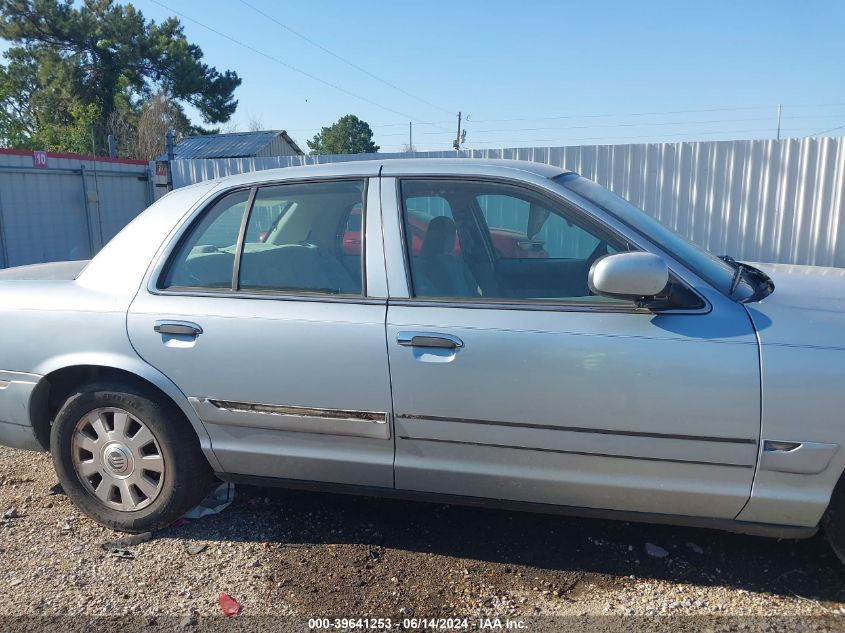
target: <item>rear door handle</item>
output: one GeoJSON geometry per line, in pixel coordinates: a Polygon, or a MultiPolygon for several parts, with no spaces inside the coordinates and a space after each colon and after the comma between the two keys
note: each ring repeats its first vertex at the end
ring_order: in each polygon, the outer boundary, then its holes
{"type": "Polygon", "coordinates": [[[455,349],[464,347],[463,341],[457,337],[448,334],[424,332],[399,332],[397,336],[397,342],[402,346],[435,348],[448,349],[455,349]]]}
{"type": "Polygon", "coordinates": [[[160,320],[155,322],[154,328],[155,332],[162,334],[189,336],[195,337],[203,332],[202,327],[197,324],[187,321],[165,320],[160,320]]]}

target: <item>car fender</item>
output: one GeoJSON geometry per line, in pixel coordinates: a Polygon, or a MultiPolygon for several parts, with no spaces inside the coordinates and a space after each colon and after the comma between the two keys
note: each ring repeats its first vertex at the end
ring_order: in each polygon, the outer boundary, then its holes
{"type": "MultiPolygon", "coordinates": [[[[212,448],[210,438],[205,427],[185,395],[167,376],[138,357],[118,353],[98,352],[77,352],[53,356],[42,361],[32,371],[41,376],[47,376],[55,371],[76,366],[93,366],[124,371],[134,375],[152,384],[166,394],[181,410],[195,431],[204,454],[215,471],[222,470],[212,448]]],[[[37,389],[32,393],[37,394],[39,390],[37,389]]],[[[31,411],[34,403],[30,403],[31,411]]]]}

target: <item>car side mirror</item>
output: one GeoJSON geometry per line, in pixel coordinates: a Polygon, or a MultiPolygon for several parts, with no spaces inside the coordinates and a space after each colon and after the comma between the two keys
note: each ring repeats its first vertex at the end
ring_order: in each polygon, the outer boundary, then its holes
{"type": "Polygon", "coordinates": [[[591,291],[598,295],[634,301],[644,306],[666,290],[669,280],[668,266],[662,258],[654,254],[646,252],[625,252],[601,257],[591,265],[588,277],[588,284],[591,291]]]}

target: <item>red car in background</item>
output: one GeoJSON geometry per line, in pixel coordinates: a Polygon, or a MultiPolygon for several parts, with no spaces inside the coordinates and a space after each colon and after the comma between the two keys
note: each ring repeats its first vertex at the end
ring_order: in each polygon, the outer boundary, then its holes
{"type": "MultiPolygon", "coordinates": [[[[529,239],[526,234],[515,230],[502,228],[491,228],[490,232],[495,250],[500,258],[513,259],[546,258],[547,254],[543,246],[543,240],[529,239]]],[[[344,255],[360,255],[362,248],[362,208],[358,206],[351,211],[343,237],[342,246],[344,255]]],[[[409,210],[408,214],[409,226],[411,233],[412,255],[419,256],[430,221],[435,217],[424,213],[409,210]]],[[[457,256],[461,254],[460,244],[456,234],[455,243],[452,254],[457,256]]]]}

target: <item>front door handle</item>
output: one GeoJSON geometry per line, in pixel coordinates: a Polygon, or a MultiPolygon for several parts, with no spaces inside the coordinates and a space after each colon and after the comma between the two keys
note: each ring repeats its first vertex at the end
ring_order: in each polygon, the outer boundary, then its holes
{"type": "Polygon", "coordinates": [[[189,336],[195,337],[202,333],[203,329],[198,324],[186,321],[166,320],[160,320],[155,322],[154,328],[155,332],[162,334],[189,336]]]}
{"type": "Polygon", "coordinates": [[[397,342],[403,346],[448,349],[453,349],[462,348],[464,345],[463,341],[457,337],[448,334],[424,332],[399,332],[397,336],[397,342]]]}

